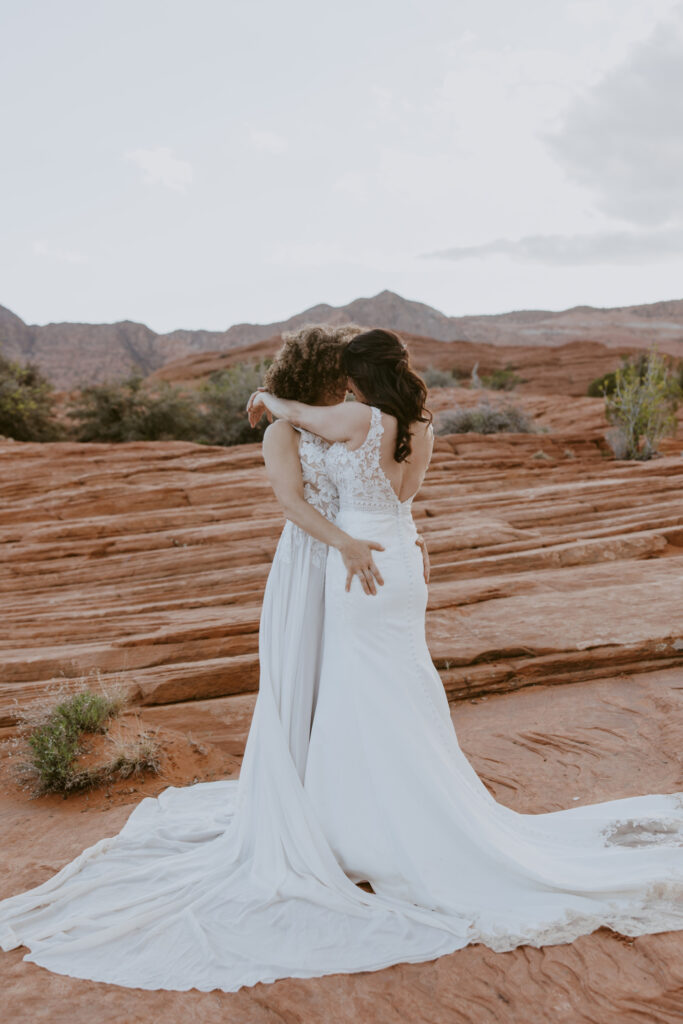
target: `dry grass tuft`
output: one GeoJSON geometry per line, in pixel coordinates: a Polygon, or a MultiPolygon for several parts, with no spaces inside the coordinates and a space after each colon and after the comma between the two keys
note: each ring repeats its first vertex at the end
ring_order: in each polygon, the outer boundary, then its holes
{"type": "Polygon", "coordinates": [[[113,746],[112,756],[101,762],[83,767],[78,765],[78,758],[88,751],[86,736],[107,733],[112,721],[120,715],[127,703],[126,691],[119,683],[103,684],[98,673],[95,688],[92,680],[64,681],[51,689],[44,696],[17,710],[18,734],[5,744],[10,756],[10,773],[18,785],[35,796],[56,792],[67,793],[92,787],[146,771],[158,772],[160,768],[160,746],[153,736],[145,732],[133,739],[107,738],[113,746]]]}
{"type": "Polygon", "coordinates": [[[159,742],[152,734],[145,732],[133,739],[123,740],[118,737],[108,737],[113,749],[112,757],[101,763],[76,770],[72,773],[70,789],[75,790],[91,789],[104,784],[129,778],[133,776],[140,776],[146,772],[158,774],[161,768],[161,750],[159,742]]]}

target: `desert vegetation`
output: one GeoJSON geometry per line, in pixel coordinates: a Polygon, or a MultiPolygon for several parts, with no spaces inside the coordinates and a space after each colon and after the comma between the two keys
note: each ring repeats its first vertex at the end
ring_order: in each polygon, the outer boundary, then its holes
{"type": "Polygon", "coordinates": [[[469,386],[473,387],[507,391],[512,390],[525,380],[515,372],[514,367],[508,363],[505,367],[495,369],[490,374],[478,375],[478,362],[470,371],[457,367],[446,369],[438,368],[431,365],[419,371],[429,388],[462,386],[466,386],[469,377],[469,386]]]}
{"type": "Polygon", "coordinates": [[[142,733],[127,741],[110,737],[109,753],[86,765],[79,764],[79,758],[89,752],[88,736],[107,733],[111,723],[123,710],[126,702],[123,693],[115,688],[94,690],[87,685],[67,695],[58,691],[18,709],[18,734],[9,742],[13,748],[11,760],[13,774],[19,785],[37,795],[56,792],[66,794],[147,771],[158,772],[160,768],[159,748],[152,734],[142,733]]]}
{"type": "Polygon", "coordinates": [[[502,390],[506,391],[513,390],[518,384],[523,383],[523,378],[518,375],[509,363],[503,368],[495,369],[491,374],[482,376],[481,381],[484,387],[496,390],[502,390]]]}
{"type": "Polygon", "coordinates": [[[0,354],[0,436],[8,436],[18,440],[50,441],[58,438],[60,431],[54,412],[54,394],[52,384],[33,363],[23,364],[8,360],[0,354]]]}
{"type": "Polygon", "coordinates": [[[151,385],[137,375],[119,382],[88,386],[80,391],[66,412],[72,422],[75,439],[82,441],[138,441],[185,440],[214,445],[231,445],[256,441],[262,439],[265,423],[253,430],[249,425],[244,409],[249,396],[261,383],[267,363],[242,364],[213,374],[197,388],[187,390],[164,381],[151,385]]]}
{"type": "Polygon", "coordinates": [[[260,441],[266,426],[265,422],[255,429],[250,428],[245,412],[247,398],[260,384],[269,361],[241,364],[213,374],[197,387],[178,387],[163,381],[151,383],[137,373],[121,380],[83,386],[72,394],[61,410],[57,411],[53,387],[34,365],[10,362],[0,356],[0,435],[23,441],[75,440],[85,442],[115,442],[184,440],[213,445],[230,445],[260,441]]]}
{"type": "Polygon", "coordinates": [[[523,409],[509,401],[499,406],[492,405],[488,400],[484,400],[474,407],[468,408],[457,408],[439,414],[436,426],[436,432],[441,435],[472,432],[483,434],[490,434],[503,432],[522,433],[537,433],[537,427],[523,409]]]}
{"type": "MultiPolygon", "coordinates": [[[[229,446],[260,441],[266,426],[265,420],[255,429],[250,428],[244,409],[249,395],[260,384],[271,359],[239,363],[214,372],[200,382],[173,384],[163,380],[145,379],[137,373],[121,380],[85,385],[68,395],[56,395],[50,382],[35,365],[15,363],[0,356],[0,435],[23,441],[77,440],[83,442],[120,442],[182,440],[209,445],[229,446]]],[[[593,380],[586,391],[589,397],[603,398],[609,427],[604,438],[617,459],[648,459],[657,453],[658,439],[676,432],[676,410],[683,392],[683,360],[660,356],[655,349],[622,360],[622,366],[593,380]]],[[[509,400],[502,405],[493,405],[485,395],[479,405],[440,412],[437,427],[438,433],[531,433],[539,429],[521,406],[509,400]]],[[[524,380],[510,363],[487,374],[478,374],[478,361],[470,369],[460,366],[444,369],[430,365],[421,373],[430,389],[467,386],[470,390],[511,392],[524,380]]]]}
{"type": "Polygon", "coordinates": [[[446,387],[451,387],[458,386],[460,382],[460,373],[454,369],[441,369],[430,365],[420,373],[420,374],[429,388],[446,387]]]}
{"type": "Polygon", "coordinates": [[[612,373],[592,382],[588,390],[590,396],[604,395],[606,417],[611,426],[604,436],[617,459],[648,459],[657,453],[657,443],[663,437],[675,434],[677,427],[676,413],[683,391],[683,361],[674,368],[654,348],[640,354],[636,361],[623,360],[622,365],[612,373]]]}

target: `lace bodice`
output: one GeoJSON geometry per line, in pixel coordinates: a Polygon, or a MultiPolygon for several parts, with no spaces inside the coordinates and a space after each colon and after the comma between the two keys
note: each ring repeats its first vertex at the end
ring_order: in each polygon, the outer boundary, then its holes
{"type": "Polygon", "coordinates": [[[410,511],[412,498],[402,503],[398,498],[380,464],[380,445],[384,430],[380,409],[371,406],[371,422],[365,441],[358,449],[349,450],[344,443],[338,442],[330,445],[325,455],[325,465],[330,482],[335,486],[339,494],[340,508],[367,511],[410,511]]]}

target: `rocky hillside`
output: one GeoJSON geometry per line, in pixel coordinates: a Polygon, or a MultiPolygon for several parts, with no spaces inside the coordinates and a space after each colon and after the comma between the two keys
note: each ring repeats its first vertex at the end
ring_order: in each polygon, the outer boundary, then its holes
{"type": "MultiPolygon", "coordinates": [[[[622,357],[635,355],[639,350],[634,347],[609,347],[597,342],[569,342],[556,347],[499,346],[493,344],[458,341],[444,342],[403,332],[403,336],[409,348],[413,365],[422,372],[430,367],[455,372],[459,379],[469,378],[475,365],[480,378],[509,366],[519,381],[516,387],[516,393],[573,395],[584,396],[590,382],[620,366],[622,357]]],[[[178,385],[191,385],[199,383],[211,374],[243,362],[259,361],[274,354],[283,342],[280,334],[257,343],[229,350],[198,353],[172,361],[151,375],[151,380],[165,380],[178,385]]]]}
{"type": "Polygon", "coordinates": [[[683,356],[683,299],[606,310],[582,305],[559,313],[539,310],[509,312],[497,315],[449,317],[425,304],[408,300],[387,290],[373,297],[358,299],[344,306],[316,305],[281,322],[264,325],[237,324],[224,331],[180,330],[158,335],[143,324],[126,321],[115,324],[71,324],[28,325],[8,309],[0,306],[0,351],[12,358],[34,360],[61,389],[69,389],[83,382],[100,381],[138,371],[146,375],[173,360],[196,353],[251,346],[309,322],[354,323],[369,327],[379,325],[440,341],[460,340],[496,346],[552,347],[575,341],[594,341],[609,347],[644,348],[656,341],[661,350],[683,356]]]}

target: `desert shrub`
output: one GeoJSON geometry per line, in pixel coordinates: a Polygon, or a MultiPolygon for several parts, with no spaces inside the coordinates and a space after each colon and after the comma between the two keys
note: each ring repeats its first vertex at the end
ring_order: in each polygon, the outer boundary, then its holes
{"type": "Polygon", "coordinates": [[[28,760],[23,765],[24,775],[32,780],[37,792],[64,792],[77,787],[74,762],[81,751],[82,734],[106,731],[110,719],[119,714],[124,704],[123,695],[119,691],[95,693],[88,688],[64,698],[48,699],[30,708],[19,717],[27,748],[28,760]]]}
{"type": "Polygon", "coordinates": [[[33,363],[22,364],[8,360],[0,355],[0,435],[10,437],[22,441],[43,441],[56,440],[60,435],[60,429],[55,418],[53,409],[54,399],[52,384],[33,363]]]}
{"type": "Polygon", "coordinates": [[[145,383],[140,376],[134,374],[125,380],[84,386],[68,408],[68,415],[75,423],[74,431],[78,440],[113,442],[196,439],[201,427],[201,418],[198,412],[196,400],[164,381],[153,387],[145,383]]]}
{"type": "Polygon", "coordinates": [[[512,390],[519,384],[523,382],[523,378],[517,375],[511,365],[507,364],[504,368],[495,369],[491,374],[481,377],[481,381],[484,387],[497,390],[512,390]]]}
{"type": "Polygon", "coordinates": [[[445,387],[452,387],[457,385],[459,377],[455,369],[445,370],[434,367],[430,365],[425,370],[419,371],[420,375],[424,380],[428,388],[445,387]]]}
{"type": "Polygon", "coordinates": [[[680,396],[678,380],[654,346],[645,356],[646,361],[643,374],[640,365],[628,363],[615,372],[615,383],[613,392],[605,396],[605,414],[612,427],[604,436],[617,458],[634,459],[649,459],[655,454],[657,442],[663,437],[676,432],[677,424],[676,412],[680,396]]]}
{"type": "MultiPolygon", "coordinates": [[[[617,369],[594,379],[588,386],[587,393],[588,397],[602,397],[613,394],[616,386],[617,369]]],[[[645,376],[647,368],[647,353],[642,351],[633,363],[627,356],[622,356],[622,371],[631,366],[635,369],[641,382],[642,382],[645,376]]]]}
{"type": "Polygon", "coordinates": [[[112,442],[172,440],[187,440],[206,444],[233,445],[261,440],[267,423],[266,418],[252,431],[244,409],[250,394],[260,385],[268,361],[255,364],[239,364],[226,370],[214,373],[195,390],[185,391],[166,382],[149,384],[136,374],[125,380],[83,387],[69,408],[68,415],[75,424],[74,432],[77,440],[112,442]]]}
{"type": "Polygon", "coordinates": [[[238,364],[225,370],[213,373],[200,387],[198,395],[200,405],[201,425],[197,439],[209,444],[230,445],[260,441],[268,423],[265,415],[255,429],[251,429],[245,410],[248,399],[252,392],[261,385],[265,371],[271,360],[253,364],[238,364]]]}
{"type": "Polygon", "coordinates": [[[500,432],[529,433],[537,432],[534,423],[520,407],[507,403],[501,407],[496,408],[484,402],[473,408],[460,408],[441,414],[438,420],[437,433],[441,435],[448,434],[474,432],[488,434],[500,432]]]}

